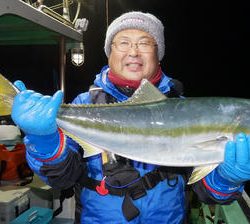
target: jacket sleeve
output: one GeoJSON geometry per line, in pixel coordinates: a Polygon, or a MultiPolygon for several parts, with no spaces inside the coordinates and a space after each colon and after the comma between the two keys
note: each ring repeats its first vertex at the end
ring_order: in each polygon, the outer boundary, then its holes
{"type": "Polygon", "coordinates": [[[47,159],[42,160],[39,156],[35,156],[34,153],[30,153],[29,145],[27,145],[26,150],[26,155],[27,161],[32,170],[45,182],[49,185],[54,188],[61,189],[66,189],[74,185],[77,180],[86,170],[85,163],[83,157],[83,150],[78,144],[68,137],[61,133],[60,136],[60,145],[56,151],[54,152],[52,156],[47,159]]]}

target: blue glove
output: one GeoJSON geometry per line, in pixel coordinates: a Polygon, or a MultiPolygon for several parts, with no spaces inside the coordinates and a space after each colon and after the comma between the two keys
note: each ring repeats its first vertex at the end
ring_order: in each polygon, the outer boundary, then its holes
{"type": "Polygon", "coordinates": [[[26,86],[25,85],[22,81],[18,80],[14,82],[14,85],[21,91],[22,91],[26,90],[26,86]]]}
{"type": "Polygon", "coordinates": [[[242,192],[244,188],[244,182],[250,179],[250,149],[249,145],[250,141],[249,137],[247,138],[245,134],[241,133],[236,136],[236,141],[230,141],[226,143],[225,151],[224,162],[220,165],[208,175],[205,177],[206,183],[212,189],[211,193],[215,198],[224,200],[234,196],[236,192],[242,192]]]}
{"type": "Polygon", "coordinates": [[[225,151],[225,157],[224,162],[220,165],[218,166],[217,170],[219,175],[235,185],[239,185],[242,184],[247,181],[250,180],[250,138],[245,135],[246,134],[241,133],[236,136],[236,140],[235,142],[231,141],[227,143],[225,151]]]}
{"type": "Polygon", "coordinates": [[[56,117],[59,108],[62,101],[63,94],[60,90],[56,92],[53,97],[49,96],[44,96],[31,90],[27,90],[23,82],[21,81],[17,81],[14,83],[21,92],[14,98],[11,115],[13,120],[16,124],[26,135],[26,142],[32,145],[32,152],[38,152],[43,154],[50,153],[56,149],[59,144],[59,134],[57,130],[56,117]]]}

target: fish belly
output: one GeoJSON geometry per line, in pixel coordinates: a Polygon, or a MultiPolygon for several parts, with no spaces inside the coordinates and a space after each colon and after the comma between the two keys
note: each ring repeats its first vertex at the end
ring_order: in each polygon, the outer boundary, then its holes
{"type": "MultiPolygon", "coordinates": [[[[213,164],[222,162],[224,159],[224,150],[226,142],[230,139],[232,139],[232,135],[229,133],[210,132],[191,135],[183,135],[178,137],[166,136],[145,136],[137,134],[125,134],[121,133],[105,132],[89,128],[84,128],[59,120],[58,125],[63,129],[91,145],[96,149],[105,150],[130,159],[142,162],[159,165],[168,166],[184,167],[187,166],[196,166],[213,164]]],[[[85,153],[85,158],[94,154],[85,153]]]]}

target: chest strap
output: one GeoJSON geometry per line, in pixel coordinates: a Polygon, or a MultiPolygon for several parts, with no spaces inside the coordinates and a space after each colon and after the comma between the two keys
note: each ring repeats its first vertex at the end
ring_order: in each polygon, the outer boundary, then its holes
{"type": "Polygon", "coordinates": [[[125,185],[121,186],[114,186],[105,181],[105,178],[101,181],[93,179],[87,176],[81,176],[78,182],[83,186],[100,194],[104,196],[108,194],[112,195],[121,196],[119,197],[125,196],[122,204],[122,209],[124,217],[129,221],[137,217],[140,213],[139,209],[134,205],[132,200],[136,200],[146,195],[148,190],[154,188],[160,181],[167,180],[168,185],[171,187],[175,187],[178,183],[178,176],[175,174],[169,172],[160,168],[158,168],[146,174],[142,177],[140,177],[129,183],[125,185]]]}

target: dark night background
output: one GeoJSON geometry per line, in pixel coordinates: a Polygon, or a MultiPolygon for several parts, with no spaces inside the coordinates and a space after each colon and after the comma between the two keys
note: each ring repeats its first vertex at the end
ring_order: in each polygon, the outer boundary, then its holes
{"type": "MultiPolygon", "coordinates": [[[[153,0],[82,0],[83,4],[80,17],[89,19],[88,29],[83,36],[85,48],[85,64],[80,67],[74,67],[70,61],[70,53],[67,54],[65,95],[65,101],[70,102],[79,93],[87,90],[96,75],[107,61],[103,48],[107,21],[110,22],[122,13],[132,10],[139,10],[152,13],[164,22],[166,38],[165,40],[166,46],[165,56],[161,64],[164,71],[170,76],[184,82],[185,96],[228,96],[250,98],[249,77],[249,50],[250,8],[246,1],[211,1],[153,0]]],[[[58,46],[52,45],[48,46],[0,46],[0,72],[12,81],[19,79],[23,80],[27,87],[46,94],[53,94],[59,87],[59,51],[58,46]]]]}
{"type": "MultiPolygon", "coordinates": [[[[89,19],[88,29],[83,36],[85,48],[85,64],[80,67],[74,67],[70,61],[70,54],[67,53],[65,101],[69,102],[79,93],[86,90],[102,67],[107,61],[103,49],[107,18],[109,23],[122,13],[131,10],[139,10],[152,13],[161,19],[165,26],[166,42],[165,56],[161,64],[165,72],[170,76],[178,79],[184,83],[186,96],[231,96],[249,98],[250,94],[248,83],[249,71],[248,67],[249,53],[248,49],[249,41],[248,31],[250,27],[249,12],[249,6],[243,0],[232,3],[225,1],[192,1],[170,0],[161,1],[139,0],[84,0],[80,16],[89,19]],[[108,7],[108,14],[105,12],[108,7]]],[[[58,46],[52,45],[48,46],[0,46],[0,72],[12,81],[19,79],[23,80],[29,88],[39,91],[45,94],[51,94],[60,87],[58,83],[59,69],[58,59],[59,53],[58,46]]]]}

